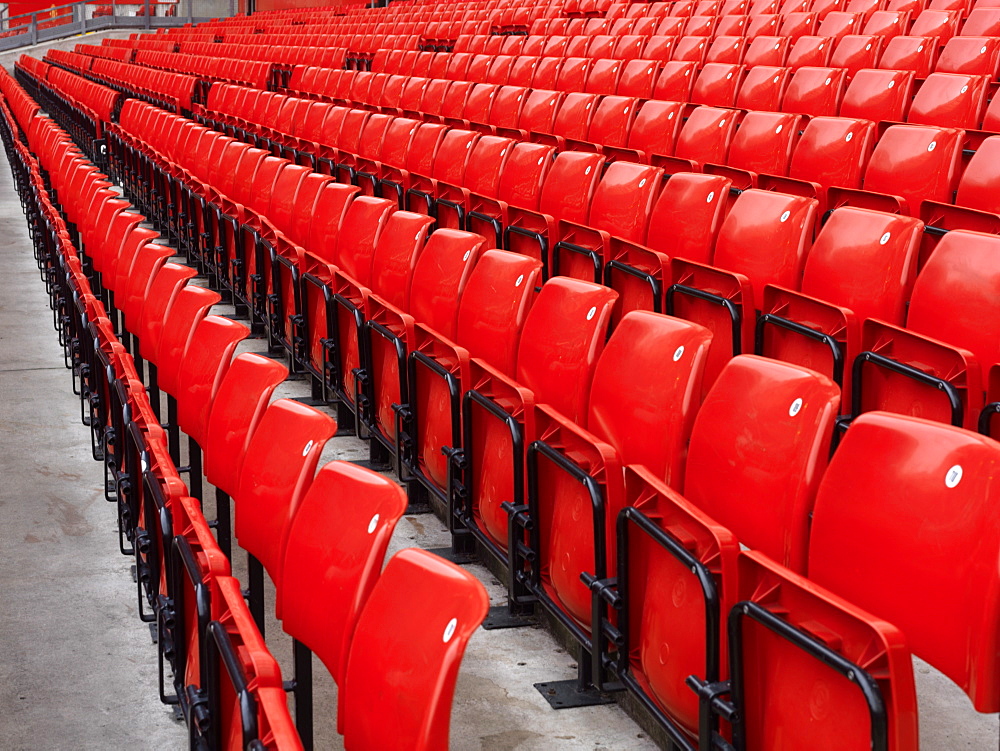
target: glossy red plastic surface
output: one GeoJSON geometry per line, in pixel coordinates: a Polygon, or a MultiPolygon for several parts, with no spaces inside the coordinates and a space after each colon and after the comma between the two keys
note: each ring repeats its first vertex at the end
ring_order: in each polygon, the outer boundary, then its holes
{"type": "Polygon", "coordinates": [[[800,572],[805,569],[810,514],[821,476],[826,466],[840,397],[839,388],[826,377],[800,367],[750,355],[734,357],[722,371],[697,414],[690,443],[684,483],[684,496],[734,533],[743,543],[800,572]]]}
{"type": "Polygon", "coordinates": [[[402,738],[413,751],[447,750],[451,707],[458,670],[466,644],[487,613],[489,601],[484,587],[470,574],[428,552],[411,548],[399,552],[391,559],[360,616],[348,661],[345,682],[340,696],[345,748],[350,751],[394,747],[402,738]]]}
{"type": "Polygon", "coordinates": [[[290,524],[282,569],[282,578],[277,587],[284,631],[307,645],[327,667],[337,684],[342,686],[347,657],[358,616],[378,578],[393,530],[406,508],[405,494],[397,483],[371,471],[346,462],[329,462],[319,471],[303,498],[290,524]]]}
{"type": "Polygon", "coordinates": [[[901,628],[912,651],[947,675],[967,692],[979,712],[993,712],[1000,708],[997,662],[999,609],[996,595],[996,555],[1000,542],[1000,520],[995,513],[997,491],[996,480],[1000,449],[991,439],[960,429],[914,418],[871,412],[855,420],[836,453],[820,489],[815,508],[809,564],[809,578],[901,628]]]}
{"type": "Polygon", "coordinates": [[[217,315],[209,315],[202,319],[195,328],[189,346],[180,366],[182,392],[178,396],[177,421],[182,430],[204,449],[206,443],[206,432],[208,420],[214,398],[228,370],[237,344],[251,334],[249,329],[241,323],[217,315]]]}
{"type": "Polygon", "coordinates": [[[235,496],[235,532],[241,546],[260,560],[274,581],[280,581],[282,559],[289,523],[311,481],[325,443],[336,431],[336,425],[330,417],[304,404],[283,398],[271,404],[265,412],[250,439],[240,473],[239,488],[235,496]]]}
{"type": "MultiPolygon", "coordinates": [[[[806,746],[827,751],[871,749],[872,733],[869,706],[860,686],[815,656],[748,616],[739,621],[742,650],[742,709],[748,750],[806,746]]],[[[917,747],[917,709],[911,660],[906,638],[899,628],[868,613],[851,603],[777,564],[759,552],[743,552],[738,560],[740,602],[752,602],[865,671],[879,691],[888,723],[887,748],[900,751],[917,747]]]]}
{"type": "Polygon", "coordinates": [[[204,467],[206,478],[214,485],[230,495],[236,494],[244,455],[252,435],[268,404],[272,392],[288,375],[287,368],[275,360],[251,353],[243,353],[233,360],[215,395],[207,425],[207,438],[204,446],[204,467]]]}

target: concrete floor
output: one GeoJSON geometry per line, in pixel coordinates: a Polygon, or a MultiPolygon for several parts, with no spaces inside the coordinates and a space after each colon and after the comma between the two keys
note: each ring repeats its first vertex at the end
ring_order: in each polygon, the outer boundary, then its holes
{"type": "MultiPolygon", "coordinates": [[[[0,150],[0,266],[5,271],[0,296],[0,708],[0,749],[183,749],[186,745],[185,729],[156,698],[156,651],[146,627],[138,621],[129,559],[118,554],[114,508],[102,499],[100,466],[90,458],[88,429],[79,423],[79,407],[51,323],[51,317],[4,156],[0,150]]],[[[656,749],[649,736],[616,705],[554,712],[531,685],[535,682],[575,676],[574,661],[546,629],[533,628],[475,633],[461,668],[452,718],[453,750],[656,749]]],[[[997,749],[998,715],[977,715],[963,692],[934,669],[915,660],[923,750],[997,749]]],[[[317,749],[343,748],[333,726],[337,692],[323,667],[315,663],[317,749]]],[[[406,516],[393,537],[390,553],[407,546],[440,547],[448,543],[447,529],[434,515],[406,516]]],[[[340,437],[329,442],[323,460],[367,458],[367,446],[354,438],[340,437]]],[[[290,676],[292,646],[273,617],[267,625],[268,644],[290,676]]],[[[471,566],[498,604],[504,591],[485,567],[471,566]]],[[[308,395],[304,381],[288,380],[275,397],[308,395]]],[[[245,556],[234,555],[234,573],[245,581],[245,556]]],[[[261,351],[261,340],[244,342],[240,351],[261,351]]]]}

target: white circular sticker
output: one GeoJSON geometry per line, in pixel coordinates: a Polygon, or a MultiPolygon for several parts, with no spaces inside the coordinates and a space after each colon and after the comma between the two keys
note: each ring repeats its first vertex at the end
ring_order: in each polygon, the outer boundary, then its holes
{"type": "Polygon", "coordinates": [[[731,72],[727,74],[727,80],[729,80],[732,78],[733,74],[732,72],[731,72]]]}
{"type": "Polygon", "coordinates": [[[823,85],[830,85],[832,81],[832,79],[828,77],[825,81],[825,84],[823,85]]]}
{"type": "Polygon", "coordinates": [[[380,518],[380,514],[375,514],[370,521],[368,528],[368,533],[371,534],[376,530],[380,518]]]}
{"type": "Polygon", "coordinates": [[[776,129],[775,132],[775,134],[780,134],[783,128],[783,125],[779,124],[776,129]]]}
{"type": "Polygon", "coordinates": [[[773,79],[773,83],[777,84],[779,82],[780,78],[781,77],[777,76],[773,79]]]}
{"type": "Polygon", "coordinates": [[[314,441],[310,440],[305,446],[302,451],[302,456],[305,457],[310,451],[314,445],[314,441]]]}
{"type": "Polygon", "coordinates": [[[802,398],[796,398],[790,406],[788,413],[791,418],[797,415],[803,406],[803,402],[802,398]]]}
{"type": "Polygon", "coordinates": [[[790,215],[790,211],[786,210],[780,217],[780,222],[784,223],[785,222],[789,219],[790,215]]]}
{"type": "Polygon", "coordinates": [[[515,282],[515,287],[519,287],[522,283],[524,278],[523,274],[519,276],[515,282]]]}
{"type": "Polygon", "coordinates": [[[542,165],[544,161],[544,156],[537,161],[538,166],[540,166],[542,165]]]}
{"type": "Polygon", "coordinates": [[[965,93],[968,91],[968,85],[964,85],[961,90],[960,93],[964,94],[965,93]]]}
{"type": "Polygon", "coordinates": [[[641,179],[638,185],[639,188],[643,188],[647,181],[646,178],[642,178],[644,179],[641,179]]]}
{"type": "Polygon", "coordinates": [[[924,45],[919,45],[917,49],[918,52],[922,52],[924,47],[922,46],[924,45]]]}
{"type": "Polygon", "coordinates": [[[706,203],[711,203],[714,199],[715,194],[712,190],[708,195],[706,201],[706,203]]]}
{"type": "Polygon", "coordinates": [[[589,175],[591,171],[592,167],[588,166],[585,171],[585,175],[589,175]]]}
{"type": "Polygon", "coordinates": [[[954,465],[946,472],[945,483],[947,488],[951,489],[956,487],[960,482],[963,476],[963,469],[961,465],[954,465]]]}
{"type": "Polygon", "coordinates": [[[726,121],[724,119],[720,121],[719,126],[720,128],[724,126],[726,121]]]}
{"type": "Polygon", "coordinates": [[[471,254],[471,250],[467,250],[464,255],[463,257],[463,261],[467,261],[469,258],[471,254]]]}
{"type": "Polygon", "coordinates": [[[685,349],[683,345],[680,345],[675,351],[673,355],[673,361],[676,362],[683,356],[685,349]]]}
{"type": "Polygon", "coordinates": [[[596,306],[591,308],[588,312],[586,317],[588,321],[592,320],[592,319],[596,314],[597,310],[596,306]]]}
{"type": "Polygon", "coordinates": [[[673,112],[669,112],[667,118],[669,120],[673,118],[675,113],[673,112]]]}
{"type": "Polygon", "coordinates": [[[932,152],[936,147],[936,141],[933,141],[928,144],[927,149],[928,152],[932,152]]]}
{"type": "Polygon", "coordinates": [[[987,49],[987,47],[985,46],[983,46],[980,51],[981,54],[986,53],[987,49]]]}
{"type": "Polygon", "coordinates": [[[870,51],[872,46],[870,43],[866,45],[866,51],[870,51]]]}
{"type": "Polygon", "coordinates": [[[884,245],[888,242],[891,237],[891,233],[890,232],[886,232],[881,236],[880,241],[880,245],[884,245]]]}
{"type": "Polygon", "coordinates": [[[853,132],[849,132],[846,136],[845,140],[846,142],[850,142],[853,138],[853,132]]]}
{"type": "Polygon", "coordinates": [[[451,639],[456,631],[458,622],[456,618],[452,618],[448,623],[445,629],[443,636],[443,643],[448,643],[451,639]]]}
{"type": "Polygon", "coordinates": [[[890,80],[887,85],[887,88],[890,89],[894,88],[895,82],[894,80],[890,80]]]}

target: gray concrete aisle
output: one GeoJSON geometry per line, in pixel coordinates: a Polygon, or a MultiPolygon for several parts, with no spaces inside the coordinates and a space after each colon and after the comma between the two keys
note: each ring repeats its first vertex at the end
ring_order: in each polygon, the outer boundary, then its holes
{"type": "Polygon", "coordinates": [[[117,552],[115,508],[102,498],[100,466],[90,457],[88,431],[79,421],[80,408],[53,329],[45,291],[32,256],[23,215],[13,187],[9,168],[0,150],[0,437],[0,748],[10,751],[28,750],[180,749],[185,746],[186,730],[158,700],[156,651],[147,628],[138,621],[129,559],[117,552]]]}

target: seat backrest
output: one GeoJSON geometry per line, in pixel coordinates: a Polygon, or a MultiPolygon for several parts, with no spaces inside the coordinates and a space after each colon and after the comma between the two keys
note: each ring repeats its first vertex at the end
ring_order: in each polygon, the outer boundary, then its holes
{"type": "Polygon", "coordinates": [[[902,196],[912,206],[911,211],[916,211],[922,200],[950,202],[953,190],[957,181],[962,149],[962,131],[954,129],[912,125],[894,125],[887,129],[877,143],[865,173],[864,186],[866,190],[902,196]]]}
{"type": "Polygon", "coordinates": [[[371,288],[392,305],[402,310],[408,310],[410,286],[414,267],[427,239],[429,228],[435,220],[427,215],[404,211],[395,211],[389,215],[375,245],[372,261],[371,288]]]}
{"type": "Polygon", "coordinates": [[[927,77],[915,94],[907,118],[908,122],[969,129],[975,129],[979,127],[986,104],[988,84],[992,76],[944,73],[934,72],[927,77]]]}
{"type": "Polygon", "coordinates": [[[838,69],[818,67],[801,67],[793,73],[782,101],[782,110],[790,113],[805,114],[811,116],[834,116],[838,114],[843,96],[846,79],[845,71],[838,69]]]}
{"type": "Polygon", "coordinates": [[[636,164],[629,162],[617,161],[609,164],[594,194],[587,222],[589,226],[606,232],[629,241],[641,242],[644,237],[649,215],[659,190],[663,174],[661,169],[647,165],[636,164]]]}
{"type": "Polygon", "coordinates": [[[883,42],[881,37],[857,34],[845,36],[837,42],[830,63],[830,67],[846,69],[849,78],[856,74],[859,70],[866,68],[874,68],[878,60],[883,42]]]}
{"type": "Polygon", "coordinates": [[[319,259],[330,262],[336,258],[337,240],[345,217],[352,201],[359,191],[357,187],[334,183],[328,183],[319,193],[316,200],[305,246],[306,250],[319,259]]]}
{"type": "Polygon", "coordinates": [[[485,617],[490,603],[484,587],[473,575],[427,551],[409,548],[393,556],[376,584],[358,620],[346,668],[344,684],[338,694],[346,748],[390,748],[403,737],[414,751],[447,748],[452,700],[460,662],[469,638],[485,617]]]}
{"type": "Polygon", "coordinates": [[[833,49],[833,40],[827,36],[807,36],[800,37],[793,42],[786,62],[787,66],[796,70],[803,67],[828,67],[833,49]]]}
{"type": "Polygon", "coordinates": [[[549,404],[568,418],[579,422],[583,419],[588,402],[593,369],[603,347],[617,293],[603,286],[566,277],[553,277],[546,282],[527,316],[518,348],[516,380],[534,393],[536,403],[549,404]]]}
{"type": "Polygon", "coordinates": [[[903,121],[913,97],[914,75],[912,71],[881,70],[869,68],[857,72],[845,91],[840,110],[841,116],[874,120],[903,121]]]}
{"type": "Polygon", "coordinates": [[[497,193],[499,199],[513,206],[529,209],[537,208],[544,180],[552,163],[555,152],[554,147],[526,142],[516,142],[510,150],[505,167],[500,177],[497,193]]]}
{"type": "Polygon", "coordinates": [[[983,140],[963,171],[956,195],[956,204],[962,206],[992,213],[1000,213],[1000,182],[996,167],[1000,158],[1000,137],[993,136],[983,140]]]}
{"type": "Polygon", "coordinates": [[[197,324],[189,345],[180,366],[182,391],[178,396],[177,420],[179,427],[202,448],[206,446],[205,435],[209,416],[214,398],[230,366],[232,357],[237,345],[250,334],[250,330],[242,324],[222,316],[208,315],[197,324]]]}
{"type": "Polygon", "coordinates": [[[670,176],[663,188],[651,213],[646,242],[647,246],[670,256],[710,264],[717,235],[727,208],[730,182],[727,178],[717,175],[681,172],[670,176]]]}
{"type": "Polygon", "coordinates": [[[681,129],[675,146],[675,156],[701,163],[725,164],[730,143],[740,118],[740,113],[728,108],[703,106],[699,106],[691,112],[681,129]]]}
{"type": "Polygon", "coordinates": [[[784,66],[787,60],[791,44],[794,40],[781,36],[757,36],[750,43],[745,52],[742,62],[749,69],[759,65],[773,66],[777,67],[784,66]]]}
{"type": "Polygon", "coordinates": [[[235,495],[235,534],[241,546],[260,561],[276,583],[282,581],[281,566],[289,524],[305,491],[312,480],[323,447],[336,431],[334,419],[316,409],[290,399],[279,399],[267,408],[250,438],[241,468],[238,489],[235,495]]]}
{"type": "Polygon", "coordinates": [[[887,41],[880,59],[878,67],[883,69],[894,70],[908,70],[914,72],[916,79],[924,79],[933,68],[937,49],[934,37],[897,36],[887,41]]]}
{"type": "Polygon", "coordinates": [[[557,155],[545,178],[539,201],[539,210],[557,219],[585,224],[594,191],[601,177],[601,170],[605,160],[601,155],[583,152],[563,151],[557,155]]]}
{"type": "Polygon", "coordinates": [[[787,173],[792,154],[798,139],[802,119],[800,115],[772,112],[749,112],[742,120],[730,146],[727,162],[728,166],[760,173],[783,176],[787,173]]]}
{"type": "Polygon", "coordinates": [[[817,203],[814,199],[753,189],[744,191],[735,201],[720,230],[713,259],[713,266],[747,275],[754,292],[754,300],[762,300],[764,285],[775,284],[798,290],[807,251],[812,242],[816,223],[817,203]]]}
{"type": "MultiPolygon", "coordinates": [[[[775,112],[780,111],[783,98],[792,74],[791,68],[786,68],[760,65],[749,69],[737,95],[735,106],[740,109],[775,112]]],[[[742,129],[746,124],[741,124],[742,129]]]]}
{"type": "Polygon", "coordinates": [[[961,230],[955,230],[946,234],[939,242],[919,274],[913,289],[907,319],[908,329],[972,352],[982,368],[984,376],[991,365],[1000,361],[1000,337],[997,314],[1000,304],[995,292],[1000,281],[1000,236],[961,230]]]}
{"type": "Polygon", "coordinates": [[[476,83],[470,91],[461,115],[463,119],[477,123],[488,123],[494,100],[499,89],[499,85],[492,83],[476,83]]]}
{"type": "Polygon", "coordinates": [[[809,120],[795,149],[789,168],[789,177],[815,182],[827,187],[859,188],[864,171],[874,147],[875,127],[871,121],[832,117],[814,117],[809,120]]]}
{"type": "Polygon", "coordinates": [[[388,218],[395,209],[395,203],[387,199],[359,196],[352,201],[345,214],[337,236],[336,262],[340,270],[361,284],[366,286],[370,283],[372,258],[376,244],[388,218]]]}
{"type": "Polygon", "coordinates": [[[648,100],[638,107],[636,116],[629,131],[627,144],[630,149],[635,149],[645,154],[647,159],[655,156],[667,156],[673,153],[677,135],[682,122],[683,104],[679,102],[671,102],[655,100],[648,100]]]}
{"type": "Polygon", "coordinates": [[[244,353],[234,359],[218,387],[213,400],[206,427],[206,440],[202,447],[204,451],[204,471],[208,481],[231,496],[238,490],[239,477],[246,449],[273,391],[288,375],[287,367],[276,361],[253,353],[244,353]]]}
{"type": "Polygon", "coordinates": [[[500,87],[493,101],[493,105],[489,115],[489,123],[499,128],[516,128],[529,90],[520,85],[508,85],[500,87]]]}
{"type": "Polygon", "coordinates": [[[312,170],[307,167],[295,164],[289,164],[279,173],[274,185],[269,206],[266,211],[266,216],[276,229],[287,236],[293,223],[293,218],[298,209],[295,199],[301,185],[307,175],[312,174],[312,170]]]}
{"type": "Polygon", "coordinates": [[[801,573],[805,570],[810,512],[828,457],[840,396],[838,387],[829,378],[799,366],[750,355],[738,355],[725,366],[698,411],[691,436],[684,481],[683,496],[734,533],[742,543],[801,573]]]}
{"type": "Polygon", "coordinates": [[[993,37],[959,36],[952,38],[944,47],[934,68],[935,72],[974,75],[985,75],[995,79],[1000,65],[1000,39],[993,37]]]}
{"type": "Polygon", "coordinates": [[[671,486],[680,486],[688,440],[701,393],[701,381],[712,335],[707,329],[694,323],[648,311],[631,311],[622,318],[605,347],[595,368],[586,425],[590,432],[615,447],[623,464],[639,464],[671,486]],[[662,440],[648,441],[650,435],[660,436],[662,440]]]}
{"type": "Polygon", "coordinates": [[[649,99],[652,95],[654,84],[661,67],[661,63],[655,60],[643,59],[631,59],[624,63],[615,93],[622,96],[635,97],[649,99]]]}
{"type": "Polygon", "coordinates": [[[726,35],[716,37],[712,42],[706,56],[706,62],[712,63],[735,64],[742,64],[747,41],[743,36],[730,36],[726,35]]]}
{"type": "Polygon", "coordinates": [[[960,15],[960,11],[948,11],[924,10],[916,17],[910,30],[911,34],[915,36],[932,36],[937,37],[940,45],[944,45],[956,32],[960,15]]]}
{"type": "Polygon", "coordinates": [[[479,133],[458,128],[451,128],[445,135],[435,155],[431,175],[435,179],[452,184],[463,184],[464,174],[474,148],[481,136],[479,133]]]}
{"type": "Polygon", "coordinates": [[[993,37],[1000,35],[1000,9],[987,7],[972,9],[964,23],[961,32],[961,36],[970,36],[993,37]]]}
{"type": "Polygon", "coordinates": [[[874,318],[897,325],[902,324],[915,277],[918,255],[924,224],[915,218],[851,207],[842,207],[833,211],[819,233],[809,253],[803,274],[802,292],[851,310],[859,320],[874,318]]]}
{"type": "Polygon", "coordinates": [[[188,284],[179,291],[165,318],[156,357],[153,361],[157,366],[158,386],[172,396],[179,397],[183,389],[183,374],[181,370],[181,364],[192,340],[196,327],[212,306],[221,301],[221,295],[209,289],[188,284]]]}
{"type": "Polygon", "coordinates": [[[902,629],[913,652],[956,682],[969,696],[978,712],[992,712],[1000,710],[1000,685],[998,668],[1000,607],[996,595],[996,561],[1000,543],[1000,519],[996,514],[999,447],[992,439],[957,428],[906,416],[875,412],[859,415],[845,435],[820,486],[814,513],[809,559],[810,579],[902,629]]]}
{"type": "Polygon", "coordinates": [[[161,265],[149,283],[147,297],[141,308],[138,329],[132,328],[133,333],[138,333],[140,346],[139,352],[143,359],[155,362],[158,356],[158,352],[166,319],[177,295],[197,272],[194,268],[168,262],[161,265]]]}
{"type": "Polygon", "coordinates": [[[564,138],[581,141],[586,141],[589,127],[598,103],[601,97],[596,94],[573,91],[569,91],[561,102],[553,124],[552,133],[564,138]]]}
{"type": "Polygon", "coordinates": [[[480,253],[485,244],[485,239],[473,233],[450,229],[439,229],[431,235],[418,258],[414,268],[409,297],[410,306],[409,313],[417,320],[451,340],[455,340],[460,299],[480,253]]]}
{"type": "Polygon", "coordinates": [[[290,523],[282,568],[282,580],[276,584],[283,629],[314,652],[328,669],[338,686],[342,687],[349,649],[359,615],[378,579],[393,530],[406,508],[405,493],[394,481],[348,462],[334,461],[322,467],[304,495],[290,523]]]}
{"type": "Polygon", "coordinates": [[[590,122],[587,134],[587,140],[594,144],[612,147],[623,147],[626,143],[632,123],[636,115],[638,100],[631,97],[619,96],[604,96],[597,104],[590,122]]]}
{"type": "Polygon", "coordinates": [[[701,71],[696,78],[691,98],[691,103],[722,107],[731,107],[735,104],[736,94],[742,82],[744,73],[743,66],[738,64],[708,63],[703,66],[701,71]]]}
{"type": "Polygon", "coordinates": [[[564,95],[560,92],[538,88],[533,88],[529,92],[525,100],[518,123],[519,128],[531,132],[552,133],[556,115],[559,110],[564,95]]]}
{"type": "Polygon", "coordinates": [[[698,63],[686,61],[673,60],[665,63],[658,76],[654,85],[653,95],[655,99],[676,102],[689,102],[691,92],[698,69],[698,63]]]}
{"type": "Polygon", "coordinates": [[[456,342],[467,349],[472,357],[480,358],[505,374],[513,374],[516,364],[516,354],[524,321],[537,294],[536,289],[541,282],[541,262],[524,255],[498,250],[487,250],[480,257],[468,280],[459,302],[456,342]]]}

